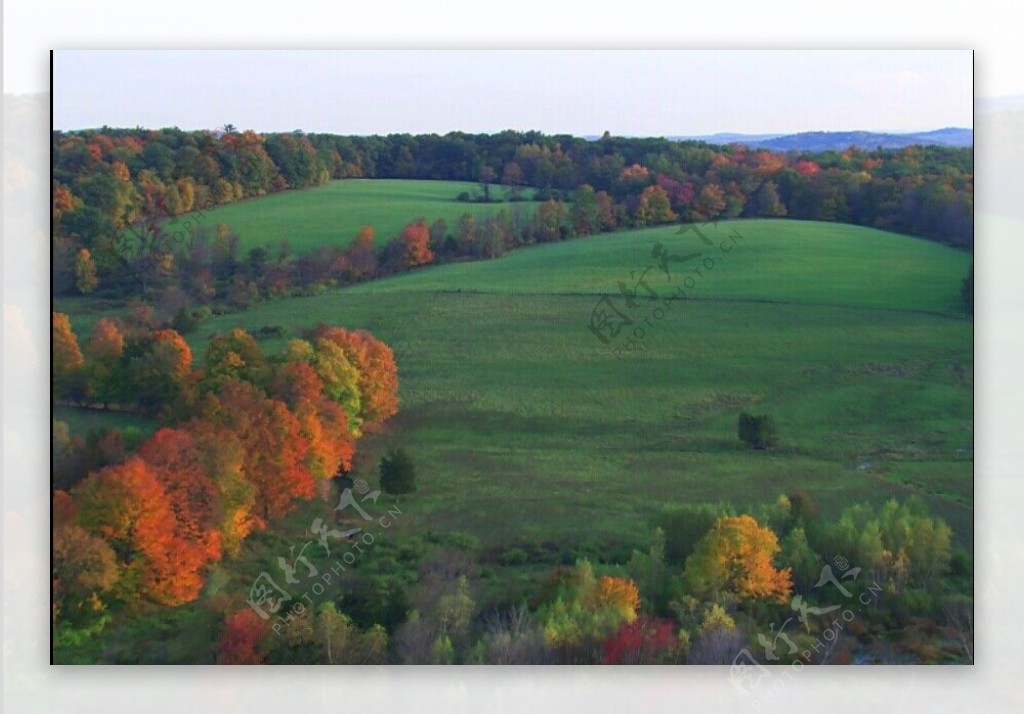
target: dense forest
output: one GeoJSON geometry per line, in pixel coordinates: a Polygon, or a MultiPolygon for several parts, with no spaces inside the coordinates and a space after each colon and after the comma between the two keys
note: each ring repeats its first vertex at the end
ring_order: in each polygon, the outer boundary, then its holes
{"type": "Polygon", "coordinates": [[[406,270],[417,265],[465,257],[493,257],[517,246],[615,230],[671,223],[754,217],[783,217],[852,223],[918,236],[969,249],[973,247],[973,149],[921,146],[895,150],[772,153],[767,150],[650,138],[603,137],[598,140],[508,131],[492,135],[397,135],[364,137],[321,134],[260,134],[227,126],[223,131],[109,129],[53,133],[53,264],[55,293],[119,296],[171,291],[164,302],[171,307],[214,300],[241,308],[258,299],[316,285],[341,285],[406,270]],[[402,236],[374,236],[371,226],[358,236],[338,236],[336,245],[322,247],[311,255],[292,256],[286,243],[238,254],[238,239],[227,226],[203,224],[203,211],[227,203],[349,178],[437,179],[478,182],[479,190],[461,195],[462,200],[505,204],[488,220],[475,221],[469,214],[455,226],[412,215],[402,236]],[[537,208],[516,205],[525,197],[541,201],[537,208]],[[178,224],[172,217],[191,215],[178,224]]]}

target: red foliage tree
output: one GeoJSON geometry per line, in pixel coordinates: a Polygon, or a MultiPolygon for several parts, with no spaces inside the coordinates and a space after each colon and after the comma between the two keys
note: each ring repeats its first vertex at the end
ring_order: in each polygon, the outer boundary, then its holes
{"type": "Polygon", "coordinates": [[[267,622],[250,608],[245,608],[228,616],[225,622],[225,628],[220,639],[220,653],[217,661],[222,664],[243,665],[262,664],[263,656],[258,649],[260,643],[267,631],[267,622]]]}
{"type": "Polygon", "coordinates": [[[631,622],[624,623],[615,634],[605,642],[603,649],[603,663],[627,665],[656,664],[673,662],[678,643],[672,621],[652,617],[644,615],[631,622]]]}

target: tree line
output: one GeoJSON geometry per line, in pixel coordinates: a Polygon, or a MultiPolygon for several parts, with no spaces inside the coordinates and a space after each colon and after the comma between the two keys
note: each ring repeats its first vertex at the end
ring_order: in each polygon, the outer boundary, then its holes
{"type": "Polygon", "coordinates": [[[150,438],[133,441],[113,429],[92,440],[70,435],[65,424],[55,423],[53,447],[53,543],[54,617],[57,625],[75,628],[101,627],[111,608],[131,610],[153,604],[171,607],[197,599],[209,566],[224,555],[236,555],[247,535],[292,511],[294,501],[324,494],[330,479],[351,469],[357,439],[367,430],[375,430],[398,411],[398,374],[391,349],[368,333],[319,324],[302,339],[291,340],[282,354],[268,358],[251,335],[240,329],[210,338],[202,366],[195,366],[188,344],[172,329],[155,330],[137,319],[126,324],[102,317],[95,325],[83,352],[65,314],[53,314],[53,362],[55,398],[81,403],[104,403],[157,415],[162,426],[150,438]]]}
{"type": "MultiPolygon", "coordinates": [[[[478,200],[492,202],[499,188],[511,202],[523,198],[528,186],[547,207],[546,215],[515,219],[510,210],[504,221],[519,224],[505,244],[561,239],[622,228],[746,217],[778,217],[845,222],[920,236],[968,249],[973,246],[973,150],[919,145],[902,149],[779,153],[737,145],[720,146],[655,138],[603,137],[595,142],[570,136],[508,131],[496,134],[396,135],[363,137],[322,134],[238,132],[229,127],[226,132],[105,128],[52,134],[53,175],[52,198],[55,288],[59,292],[87,292],[125,270],[114,249],[118,234],[158,213],[172,217],[250,197],[319,185],[333,179],[358,178],[438,179],[479,182],[478,200]]],[[[391,271],[401,266],[403,257],[378,247],[377,259],[391,271]]],[[[449,255],[458,250],[454,226],[443,236],[449,255]]],[[[474,249],[483,254],[495,254],[498,238],[474,249]]],[[[205,251],[215,251],[213,236],[207,238],[205,251]]],[[[165,263],[172,264],[171,251],[164,251],[165,263]]],[[[258,264],[267,257],[258,255],[249,258],[258,264]]],[[[308,276],[299,276],[296,282],[307,285],[308,276]]]]}

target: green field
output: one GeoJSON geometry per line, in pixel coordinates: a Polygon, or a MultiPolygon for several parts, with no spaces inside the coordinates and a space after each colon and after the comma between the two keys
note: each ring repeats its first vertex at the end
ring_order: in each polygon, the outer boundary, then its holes
{"type": "MultiPolygon", "coordinates": [[[[413,220],[424,218],[430,223],[442,217],[452,229],[460,217],[467,212],[477,216],[493,214],[501,207],[509,208],[517,205],[527,207],[532,204],[481,204],[458,202],[456,198],[461,192],[480,193],[479,184],[444,181],[346,179],[333,181],[321,187],[277,193],[267,197],[245,200],[218,207],[203,214],[199,223],[212,229],[223,222],[239,236],[240,256],[255,247],[270,245],[276,248],[283,240],[287,240],[292,251],[301,254],[325,245],[348,245],[364,225],[374,226],[378,245],[399,234],[402,228],[413,220]]],[[[492,187],[492,197],[503,197],[502,187],[492,187]]],[[[178,220],[195,220],[195,215],[185,215],[178,220]]]]}
{"type": "MultiPolygon", "coordinates": [[[[857,227],[790,221],[736,221],[705,229],[716,245],[709,248],[674,227],[619,233],[521,250],[498,260],[441,266],[314,297],[268,302],[248,311],[207,320],[190,338],[198,349],[213,332],[283,324],[291,337],[318,321],[370,330],[393,347],[400,371],[402,408],[385,433],[363,439],[357,475],[376,483],[375,462],[385,448],[403,445],[417,460],[419,491],[403,500],[406,512],[399,529],[415,533],[468,532],[493,549],[531,543],[643,545],[656,515],[678,504],[726,501],[744,509],[799,488],[808,491],[829,518],[856,501],[919,495],[954,528],[956,541],[970,549],[973,537],[973,379],[972,324],[958,313],[958,288],[970,255],[925,241],[857,227]],[[663,316],[646,329],[641,350],[617,354],[587,329],[596,300],[651,265],[651,246],[660,241],[675,255],[701,250],[716,262],[688,291],[696,300],[670,301],[663,316]],[[774,414],[782,445],[774,451],[752,454],[734,436],[740,410],[774,414]],[[743,236],[727,255],[718,246],[734,231],[743,236]]],[[[683,281],[694,262],[671,266],[672,284],[656,266],[646,277],[661,297],[683,281]]],[[[638,325],[654,305],[641,300],[633,314],[638,325]]],[[[269,352],[284,344],[279,340],[262,343],[269,352]]]]}

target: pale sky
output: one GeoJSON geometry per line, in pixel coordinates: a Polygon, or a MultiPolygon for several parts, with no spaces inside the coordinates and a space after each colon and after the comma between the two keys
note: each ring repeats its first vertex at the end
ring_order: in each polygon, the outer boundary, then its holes
{"type": "Polygon", "coordinates": [[[103,126],[198,129],[212,129],[228,123],[262,132],[298,130],[347,134],[494,132],[509,129],[588,135],[610,130],[615,135],[697,135],[721,132],[778,133],[818,130],[920,131],[952,126],[973,127],[972,53],[968,51],[631,51],[627,50],[421,51],[110,51],[56,51],[53,69],[54,128],[69,130],[103,126]]]}

